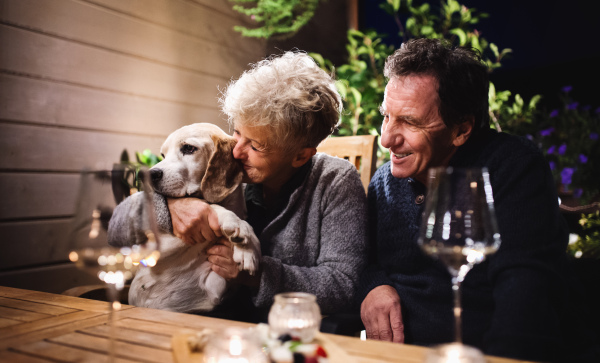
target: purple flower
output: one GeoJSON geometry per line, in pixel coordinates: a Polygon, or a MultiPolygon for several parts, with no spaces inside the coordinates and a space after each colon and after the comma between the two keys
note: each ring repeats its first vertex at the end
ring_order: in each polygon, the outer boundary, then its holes
{"type": "Polygon", "coordinates": [[[598,140],[599,136],[598,133],[590,133],[589,138],[592,140],[598,140]]]}
{"type": "Polygon", "coordinates": [[[600,107],[598,107],[597,109],[596,107],[595,113],[598,113],[596,114],[600,113],[600,107]]]}
{"type": "Polygon", "coordinates": [[[553,118],[558,116],[559,112],[559,111],[555,109],[555,110],[552,111],[549,116],[551,117],[549,118],[553,118]]]}
{"type": "Polygon", "coordinates": [[[554,127],[550,127],[546,129],[540,131],[540,135],[543,136],[547,136],[551,135],[554,131],[555,130],[554,127]]]}
{"type": "Polygon", "coordinates": [[[556,162],[552,161],[549,161],[549,165],[551,170],[555,170],[556,168],[556,162]]]}
{"type": "Polygon", "coordinates": [[[566,93],[568,93],[572,90],[572,86],[566,86],[562,88],[562,91],[566,93]]]}
{"type": "Polygon", "coordinates": [[[579,198],[581,197],[583,193],[583,189],[582,188],[578,188],[574,190],[573,196],[578,199],[579,198]]]}
{"type": "Polygon", "coordinates": [[[560,155],[564,155],[566,151],[567,147],[567,145],[566,144],[562,144],[558,149],[558,154],[560,155]]]}
{"type": "Polygon", "coordinates": [[[583,164],[587,163],[588,159],[587,155],[581,154],[579,156],[579,162],[583,164]]]}
{"type": "Polygon", "coordinates": [[[557,146],[553,145],[549,147],[547,151],[547,154],[554,154],[556,150],[556,147],[557,146]]]}
{"type": "Polygon", "coordinates": [[[567,105],[567,107],[568,110],[573,110],[577,109],[577,108],[579,104],[578,102],[573,102],[567,105]]]}
{"type": "Polygon", "coordinates": [[[527,134],[526,137],[528,140],[533,141],[534,139],[534,138],[531,134],[527,134]]]}
{"type": "Polygon", "coordinates": [[[561,176],[562,184],[567,185],[571,184],[572,182],[572,177],[574,173],[575,169],[570,167],[566,167],[562,169],[561,176]]]}

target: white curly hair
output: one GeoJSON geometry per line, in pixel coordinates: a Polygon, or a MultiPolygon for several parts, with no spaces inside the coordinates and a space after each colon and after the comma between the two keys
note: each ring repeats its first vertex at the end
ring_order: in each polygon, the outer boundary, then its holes
{"type": "Polygon", "coordinates": [[[273,147],[287,151],[304,147],[316,147],[335,130],[339,122],[342,109],[342,100],[336,88],[334,79],[326,72],[319,68],[313,59],[304,52],[287,52],[282,55],[268,58],[253,65],[236,80],[231,82],[221,96],[219,101],[223,112],[227,115],[230,126],[239,125],[246,127],[266,127],[270,132],[266,147],[273,147]]]}

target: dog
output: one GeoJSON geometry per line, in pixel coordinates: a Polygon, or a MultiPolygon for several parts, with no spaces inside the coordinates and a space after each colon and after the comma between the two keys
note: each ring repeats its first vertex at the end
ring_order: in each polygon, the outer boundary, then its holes
{"type": "Polygon", "coordinates": [[[247,270],[251,275],[257,271],[260,258],[260,243],[251,226],[245,221],[245,203],[241,184],[242,167],[233,157],[232,151],[237,141],[216,125],[205,123],[197,123],[180,128],[169,135],[160,149],[164,159],[149,170],[150,178],[155,194],[153,198],[158,227],[162,231],[159,235],[160,258],[154,267],[138,269],[129,289],[129,303],[133,305],[187,313],[211,311],[221,302],[227,290],[226,280],[211,270],[211,264],[207,261],[206,249],[212,245],[208,242],[189,245],[172,234],[172,227],[165,197],[196,197],[207,201],[217,214],[222,234],[233,243],[233,258],[240,270],[247,270]]]}

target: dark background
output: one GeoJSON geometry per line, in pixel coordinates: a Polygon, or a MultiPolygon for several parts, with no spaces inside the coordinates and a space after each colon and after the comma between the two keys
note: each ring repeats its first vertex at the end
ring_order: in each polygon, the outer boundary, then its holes
{"type": "MultiPolygon", "coordinates": [[[[549,0],[461,0],[461,4],[489,14],[488,18],[482,19],[476,27],[489,42],[494,43],[501,49],[508,48],[513,50],[512,54],[502,62],[502,67],[494,71],[490,76],[497,90],[509,90],[513,93],[519,93],[528,101],[534,94],[541,94],[543,98],[541,105],[549,109],[558,107],[560,90],[565,86],[573,86],[570,96],[582,106],[588,105],[594,108],[600,106],[600,102],[596,88],[600,80],[600,47],[598,43],[600,32],[600,16],[597,10],[598,4],[593,0],[571,0],[567,1],[549,0]]],[[[397,47],[402,43],[397,34],[398,30],[390,16],[378,7],[382,0],[363,0],[359,2],[360,29],[372,28],[380,32],[389,34],[385,41],[397,47]]],[[[434,6],[440,3],[435,1],[428,1],[434,6]]]]}

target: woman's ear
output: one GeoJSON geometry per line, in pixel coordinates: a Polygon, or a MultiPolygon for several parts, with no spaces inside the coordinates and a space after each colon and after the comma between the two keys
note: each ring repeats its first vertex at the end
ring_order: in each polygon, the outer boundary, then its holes
{"type": "Polygon", "coordinates": [[[233,150],[237,141],[233,138],[224,138],[212,135],[212,138],[215,144],[214,153],[210,156],[206,173],[202,179],[200,188],[204,199],[210,203],[217,203],[221,201],[235,190],[241,182],[243,174],[243,170],[240,162],[233,157],[233,150]]]}
{"type": "Polygon", "coordinates": [[[298,168],[304,165],[310,158],[316,154],[316,148],[312,147],[307,147],[299,150],[292,161],[292,165],[294,168],[298,168]]]}
{"type": "Polygon", "coordinates": [[[453,145],[456,147],[462,146],[468,140],[472,133],[474,126],[475,121],[473,116],[469,116],[467,119],[455,127],[456,135],[454,136],[453,145]]]}

